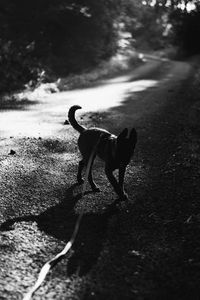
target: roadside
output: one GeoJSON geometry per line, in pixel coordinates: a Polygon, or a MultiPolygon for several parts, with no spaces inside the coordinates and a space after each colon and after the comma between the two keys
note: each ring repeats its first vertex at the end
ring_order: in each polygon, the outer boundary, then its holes
{"type": "MultiPolygon", "coordinates": [[[[200,157],[199,153],[200,141],[198,125],[198,96],[194,94],[193,71],[189,63],[183,62],[165,62],[128,80],[140,85],[133,85],[133,89],[129,89],[122,101],[117,102],[109,109],[102,111],[91,111],[81,115],[82,122],[86,125],[94,125],[106,128],[116,133],[125,126],[131,127],[135,126],[139,135],[139,141],[134,159],[127,171],[126,186],[131,201],[114,215],[107,210],[107,205],[112,203],[115,197],[102,171],[102,162],[96,162],[95,176],[102,189],[102,194],[88,194],[86,198],[81,198],[81,188],[74,186],[75,171],[78,160],[76,145],[77,134],[70,128],[66,127],[53,136],[19,137],[8,139],[1,142],[1,223],[14,217],[13,230],[4,228],[1,232],[1,252],[0,261],[2,272],[0,282],[0,299],[21,299],[23,295],[34,282],[43,263],[60,251],[70,236],[78,213],[84,204],[85,214],[74,250],[73,255],[56,266],[41,289],[36,294],[35,299],[120,299],[196,299],[199,292],[199,260],[200,256],[199,215],[199,178],[200,170],[199,163],[200,157]],[[16,155],[6,155],[11,148],[15,149],[16,155]]],[[[67,113],[62,112],[59,118],[67,113]]]]}

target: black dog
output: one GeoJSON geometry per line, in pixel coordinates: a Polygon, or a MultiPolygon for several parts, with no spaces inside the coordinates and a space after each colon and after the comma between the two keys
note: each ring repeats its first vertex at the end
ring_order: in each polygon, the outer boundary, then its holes
{"type": "Polygon", "coordinates": [[[88,177],[89,182],[93,191],[99,191],[99,189],[93,180],[92,175],[92,166],[96,155],[102,159],[105,163],[105,172],[109,180],[120,199],[127,199],[127,195],[124,191],[123,183],[124,185],[124,177],[126,168],[130,161],[134,153],[135,146],[137,141],[137,134],[135,129],[133,127],[128,138],[128,129],[126,128],[117,136],[116,136],[105,130],[100,128],[90,128],[88,129],[82,126],[76,121],[75,116],[75,112],[77,109],[81,109],[81,107],[77,105],[70,107],[68,114],[68,119],[73,128],[79,132],[80,134],[78,141],[78,146],[83,158],[79,163],[77,178],[79,184],[83,183],[82,174],[83,168],[87,166],[90,156],[93,155],[88,177]],[[119,168],[119,182],[114,178],[113,171],[119,168]]]}

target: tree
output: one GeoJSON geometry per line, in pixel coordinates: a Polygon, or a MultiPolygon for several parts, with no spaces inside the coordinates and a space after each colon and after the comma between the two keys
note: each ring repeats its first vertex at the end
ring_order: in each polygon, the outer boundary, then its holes
{"type": "Polygon", "coordinates": [[[199,39],[200,33],[200,6],[197,5],[195,10],[188,12],[185,10],[176,9],[171,13],[170,18],[173,25],[173,40],[176,45],[178,45],[182,54],[189,55],[200,53],[200,43],[199,39]]]}
{"type": "Polygon", "coordinates": [[[18,74],[14,77],[20,77],[20,80],[14,80],[15,84],[15,89],[19,81],[23,83],[30,79],[33,74],[33,69],[37,70],[36,77],[40,68],[47,67],[60,74],[66,74],[79,71],[96,64],[101,60],[110,56],[117,50],[117,36],[115,24],[119,14],[120,0],[100,0],[98,1],[86,0],[1,0],[0,5],[0,44],[1,48],[0,53],[0,60],[2,65],[0,79],[7,78],[6,82],[13,80],[13,74],[18,74]]]}
{"type": "Polygon", "coordinates": [[[122,20],[125,24],[125,27],[127,31],[131,32],[132,36],[136,41],[136,46],[155,49],[163,47],[165,44],[165,40],[164,33],[166,28],[167,22],[166,24],[167,16],[167,10],[165,6],[166,2],[165,0],[161,1],[161,2],[149,0],[144,1],[134,0],[125,0],[123,3],[123,11],[122,20]]]}

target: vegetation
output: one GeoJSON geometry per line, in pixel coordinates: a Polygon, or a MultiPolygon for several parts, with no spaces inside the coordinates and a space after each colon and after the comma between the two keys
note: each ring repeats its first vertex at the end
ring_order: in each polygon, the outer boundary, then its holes
{"type": "Polygon", "coordinates": [[[171,22],[173,26],[173,40],[174,44],[178,45],[181,52],[185,55],[191,55],[195,54],[200,53],[200,41],[198,37],[200,36],[200,3],[196,3],[196,9],[188,13],[187,10],[180,10],[176,9],[171,13],[170,18],[171,22]]]}
{"type": "Polygon", "coordinates": [[[135,47],[157,49],[165,47],[169,42],[178,45],[184,54],[193,54],[200,51],[199,33],[200,29],[200,3],[196,0],[191,1],[185,0],[147,0],[143,1],[137,0],[101,0],[97,1],[89,0],[17,0],[1,0],[0,7],[0,92],[8,92],[22,87],[28,83],[33,87],[38,81],[47,80],[51,74],[63,76],[89,69],[108,59],[119,50],[119,42],[120,32],[130,32],[135,47]],[[187,11],[188,3],[193,4],[193,11],[187,11]]]}

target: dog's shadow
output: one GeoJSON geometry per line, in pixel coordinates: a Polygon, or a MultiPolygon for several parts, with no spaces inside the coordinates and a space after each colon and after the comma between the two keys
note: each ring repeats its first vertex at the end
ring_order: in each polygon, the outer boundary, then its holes
{"type": "MultiPolygon", "coordinates": [[[[88,213],[84,214],[81,223],[77,237],[73,245],[74,254],[71,257],[68,263],[67,270],[68,276],[79,271],[79,275],[84,275],[89,271],[96,262],[100,254],[106,235],[108,222],[111,216],[117,213],[116,207],[111,205],[106,209],[102,209],[102,212],[94,213],[88,213]]],[[[74,207],[78,200],[83,196],[80,192],[75,196],[73,196],[73,192],[77,184],[75,184],[68,189],[67,189],[63,195],[63,201],[56,205],[48,209],[39,215],[30,215],[13,218],[2,223],[0,227],[0,231],[4,231],[13,230],[13,224],[21,222],[37,222],[38,228],[45,233],[65,242],[69,241],[73,232],[78,215],[74,211],[74,207]]],[[[85,193],[91,193],[90,191],[85,193]]]]}

